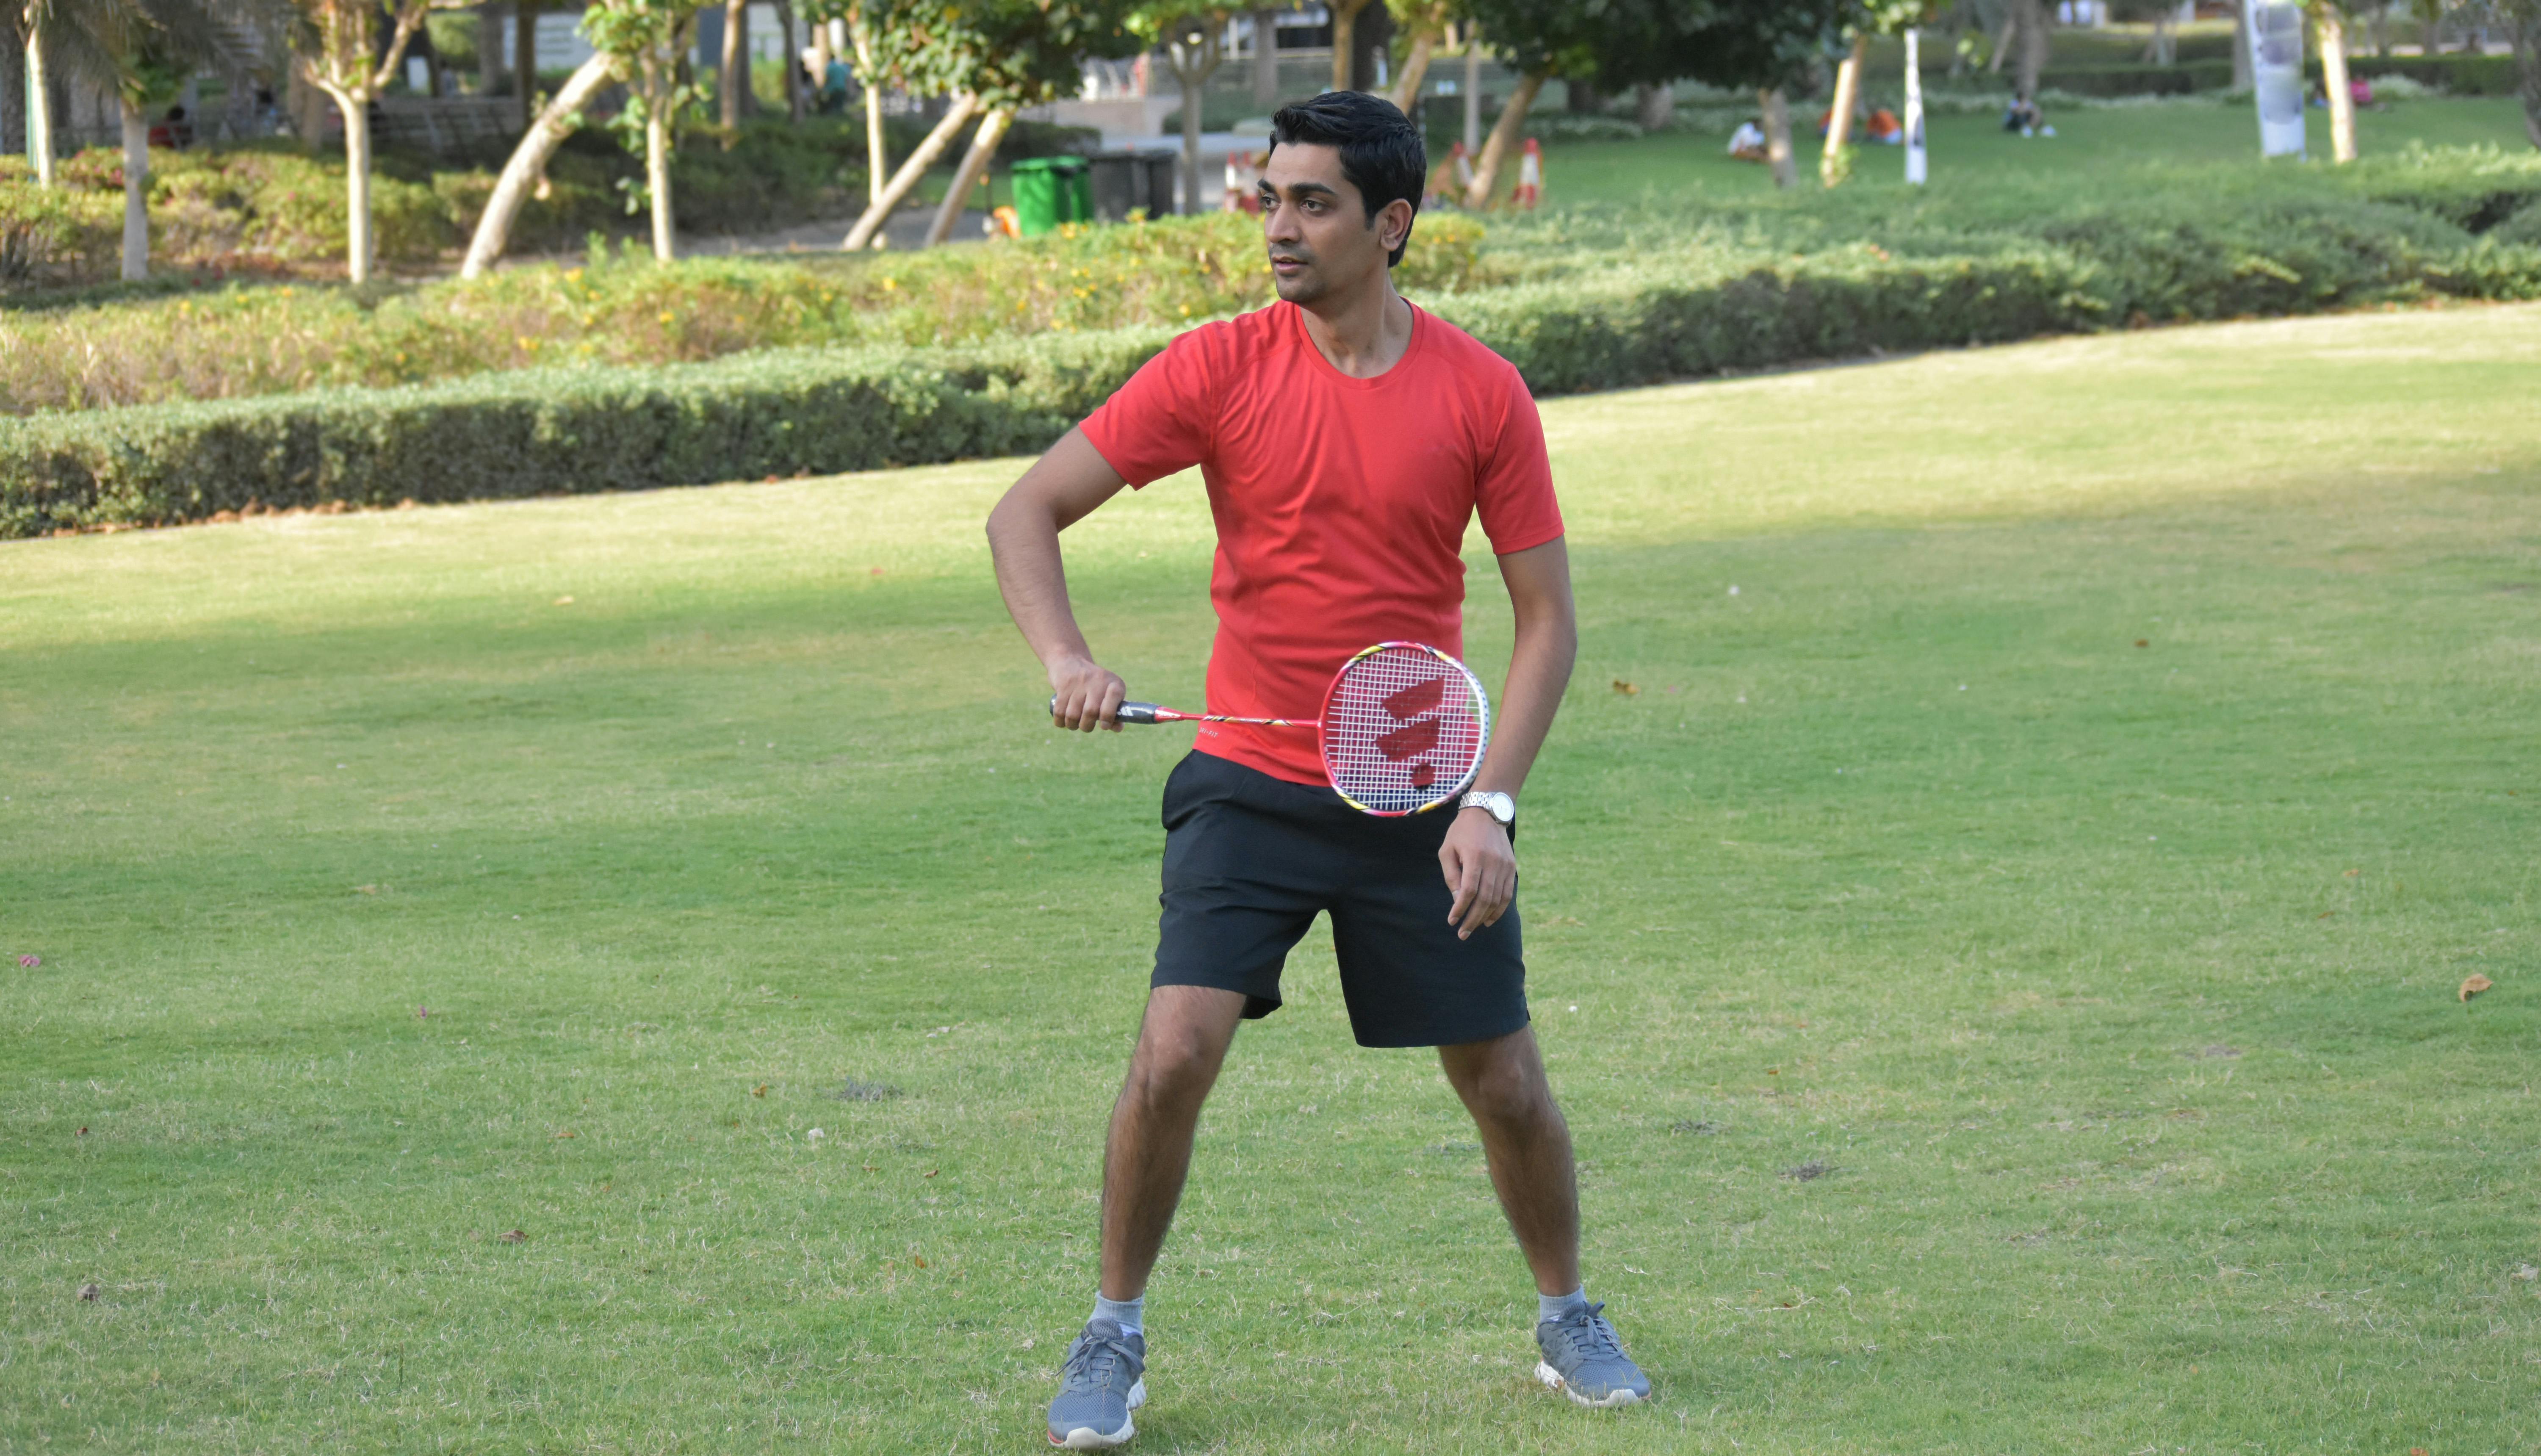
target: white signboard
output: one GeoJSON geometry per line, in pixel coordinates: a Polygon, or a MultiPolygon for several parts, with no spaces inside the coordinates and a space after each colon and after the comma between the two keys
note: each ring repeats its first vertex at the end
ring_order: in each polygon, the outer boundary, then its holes
{"type": "Polygon", "coordinates": [[[1927,159],[1925,145],[1924,112],[1920,79],[1919,31],[1910,27],[1905,33],[1905,113],[1903,121],[1905,154],[1906,180],[1910,184],[1924,185],[1927,177],[1927,159]]]}
{"type": "Polygon", "coordinates": [[[2259,117],[2263,157],[2305,154],[2303,48],[2304,13],[2298,5],[2261,0],[2243,0],[2251,46],[2256,104],[2259,117]]]}

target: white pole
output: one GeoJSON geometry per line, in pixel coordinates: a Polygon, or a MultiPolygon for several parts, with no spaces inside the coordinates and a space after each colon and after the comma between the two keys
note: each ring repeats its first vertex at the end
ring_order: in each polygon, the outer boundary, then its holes
{"type": "Polygon", "coordinates": [[[1924,111],[1920,80],[1919,30],[1910,27],[1905,33],[1905,158],[1906,180],[1910,184],[1923,185],[1927,180],[1927,158],[1925,144],[1924,111]]]}

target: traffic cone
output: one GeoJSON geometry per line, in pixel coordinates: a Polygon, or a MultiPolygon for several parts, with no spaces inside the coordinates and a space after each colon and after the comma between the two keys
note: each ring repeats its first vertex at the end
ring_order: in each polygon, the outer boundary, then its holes
{"type": "Polygon", "coordinates": [[[1521,209],[1533,209],[1540,203],[1543,183],[1543,170],[1540,144],[1536,138],[1528,137],[1524,144],[1516,186],[1511,199],[1512,205],[1521,209]]]}

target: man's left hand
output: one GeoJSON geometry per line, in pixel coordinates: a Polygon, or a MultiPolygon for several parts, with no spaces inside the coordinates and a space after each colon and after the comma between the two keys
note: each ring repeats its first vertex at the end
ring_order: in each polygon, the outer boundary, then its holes
{"type": "Polygon", "coordinates": [[[1506,911],[1513,900],[1517,864],[1507,831],[1487,811],[1479,808],[1460,810],[1438,853],[1445,881],[1454,898],[1449,914],[1460,939],[1468,939],[1476,929],[1495,923],[1506,911]]]}

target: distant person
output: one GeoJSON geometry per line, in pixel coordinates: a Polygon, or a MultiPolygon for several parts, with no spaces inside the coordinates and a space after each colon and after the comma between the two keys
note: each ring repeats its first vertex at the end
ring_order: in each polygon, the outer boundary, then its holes
{"type": "Polygon", "coordinates": [[[843,60],[834,57],[830,62],[818,98],[817,110],[824,114],[839,114],[845,110],[852,78],[850,69],[843,60]]]}
{"type": "Polygon", "coordinates": [[[1728,155],[1734,159],[1761,164],[1770,161],[1767,135],[1755,118],[1742,122],[1731,137],[1728,146],[1728,155]]]}
{"type": "Polygon", "coordinates": [[[184,107],[179,105],[171,107],[161,121],[150,127],[146,142],[153,148],[182,149],[190,145],[193,138],[193,128],[184,107]]]}
{"type": "Polygon", "coordinates": [[[1904,128],[1896,115],[1884,107],[1873,110],[1864,123],[1864,135],[1870,142],[1886,145],[1902,145],[1905,138],[1904,128]]]}
{"type": "Polygon", "coordinates": [[[2023,137],[2041,136],[2052,137],[2056,135],[2054,127],[2047,123],[2037,104],[2025,93],[2017,93],[2004,114],[2002,128],[2006,131],[2015,131],[2023,137]]]}

